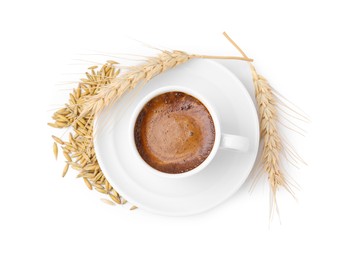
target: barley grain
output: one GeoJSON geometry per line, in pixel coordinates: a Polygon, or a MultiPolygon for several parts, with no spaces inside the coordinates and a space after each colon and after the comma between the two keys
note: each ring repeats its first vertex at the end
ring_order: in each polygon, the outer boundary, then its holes
{"type": "Polygon", "coordinates": [[[104,203],[111,206],[116,206],[114,205],[116,204],[111,201],[107,199],[103,198],[99,199],[104,203]]]}
{"type": "Polygon", "coordinates": [[[58,147],[56,142],[54,142],[53,145],[53,151],[56,161],[58,157],[58,147]]]}
{"type": "Polygon", "coordinates": [[[88,179],[87,178],[83,178],[85,184],[88,188],[88,189],[92,190],[92,186],[88,179]]]}
{"type": "Polygon", "coordinates": [[[64,168],[62,173],[62,177],[66,177],[65,176],[67,173],[69,168],[69,164],[66,164],[64,168]]]}
{"type": "Polygon", "coordinates": [[[107,194],[107,191],[104,189],[100,188],[96,188],[94,189],[101,193],[106,194],[107,194]]]}
{"type": "Polygon", "coordinates": [[[72,158],[70,157],[68,152],[64,151],[63,150],[63,154],[66,159],[68,162],[72,162],[72,158]]]}
{"type": "Polygon", "coordinates": [[[113,195],[114,194],[109,193],[110,198],[116,203],[119,204],[121,204],[121,202],[119,198],[118,197],[113,195]]]}

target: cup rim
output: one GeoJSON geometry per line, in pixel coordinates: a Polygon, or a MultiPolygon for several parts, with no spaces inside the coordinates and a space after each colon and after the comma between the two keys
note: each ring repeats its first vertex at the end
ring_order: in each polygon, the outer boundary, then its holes
{"type": "Polygon", "coordinates": [[[168,85],[170,86],[161,87],[150,92],[145,96],[141,99],[134,109],[130,119],[129,132],[130,138],[130,142],[133,152],[138,160],[146,169],[148,171],[158,176],[169,178],[182,178],[192,176],[202,171],[212,160],[216,154],[220,145],[221,135],[221,130],[220,126],[219,119],[214,109],[208,101],[198,93],[189,88],[175,85],[168,85]],[[175,91],[184,93],[194,97],[200,101],[208,110],[212,118],[214,124],[215,130],[215,139],[214,144],[210,153],[206,159],[199,165],[193,169],[189,171],[181,173],[174,173],[176,174],[162,172],[154,168],[150,165],[142,158],[137,149],[135,141],[134,132],[135,124],[138,116],[145,104],[155,97],[168,92],[177,92],[175,91]]]}

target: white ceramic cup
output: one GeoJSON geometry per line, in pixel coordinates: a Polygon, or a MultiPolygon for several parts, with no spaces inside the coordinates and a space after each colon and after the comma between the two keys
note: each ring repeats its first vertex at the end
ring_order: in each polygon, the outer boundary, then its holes
{"type": "Polygon", "coordinates": [[[143,166],[147,171],[160,176],[170,178],[181,178],[191,176],[203,170],[213,159],[219,149],[227,149],[240,152],[247,152],[249,149],[249,141],[246,137],[237,135],[222,133],[221,130],[219,119],[212,104],[199,94],[188,88],[177,86],[167,86],[155,90],[151,92],[142,99],[135,108],[130,120],[129,131],[130,141],[133,152],[137,158],[137,162],[143,164],[143,166]],[[157,96],[168,92],[182,92],[192,96],[199,100],[208,110],[213,120],[215,131],[215,142],[209,156],[197,167],[189,171],[176,174],[162,172],[152,167],[143,160],[136,147],[134,135],[134,130],[136,121],[139,114],[148,101],[157,96]]]}

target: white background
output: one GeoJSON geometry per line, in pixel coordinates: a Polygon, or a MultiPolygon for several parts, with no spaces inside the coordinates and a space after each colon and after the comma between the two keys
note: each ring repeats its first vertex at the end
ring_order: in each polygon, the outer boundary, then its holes
{"type": "MultiPolygon", "coordinates": [[[[353,1],[162,1],[2,1],[0,5],[0,48],[1,90],[0,113],[1,117],[0,138],[1,183],[0,194],[0,259],[251,259],[356,259],[357,208],[356,135],[356,76],[357,42],[355,37],[357,20],[353,1]],[[78,54],[98,51],[124,53],[145,51],[145,47],[129,38],[134,38],[152,44],[196,53],[238,55],[221,34],[225,29],[254,60],[260,72],[269,79],[273,86],[301,108],[311,117],[312,123],[304,126],[308,132],[305,138],[293,137],[293,143],[309,165],[298,171],[291,168],[291,175],[301,187],[297,194],[298,201],[293,200],[286,192],[279,192],[281,225],[277,217],[269,226],[269,188],[261,182],[251,195],[247,184],[232,198],[212,211],[192,217],[170,218],[106,205],[99,200],[100,195],[90,191],[71,172],[62,180],[62,158],[57,162],[53,159],[51,135],[54,131],[46,126],[52,110],[66,101],[64,96],[72,85],[56,85],[68,76],[62,73],[80,73],[90,63],[84,63],[81,70],[72,63],[82,63],[74,59],[84,59],[78,54]]],[[[224,63],[243,78],[243,82],[250,88],[246,66],[236,63],[224,63]]],[[[85,59],[104,61],[108,58],[90,56],[85,59]]]]}

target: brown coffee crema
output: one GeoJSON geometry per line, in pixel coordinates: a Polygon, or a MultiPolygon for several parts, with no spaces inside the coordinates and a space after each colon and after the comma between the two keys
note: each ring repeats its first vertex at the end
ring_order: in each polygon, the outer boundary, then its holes
{"type": "Polygon", "coordinates": [[[208,110],[199,100],[192,96],[181,92],[168,92],[157,96],[147,102],[139,114],[136,121],[134,131],[134,136],[136,147],[143,160],[152,167],[162,172],[175,174],[189,171],[200,165],[209,155],[213,147],[215,140],[215,129],[213,120],[208,110]]]}

